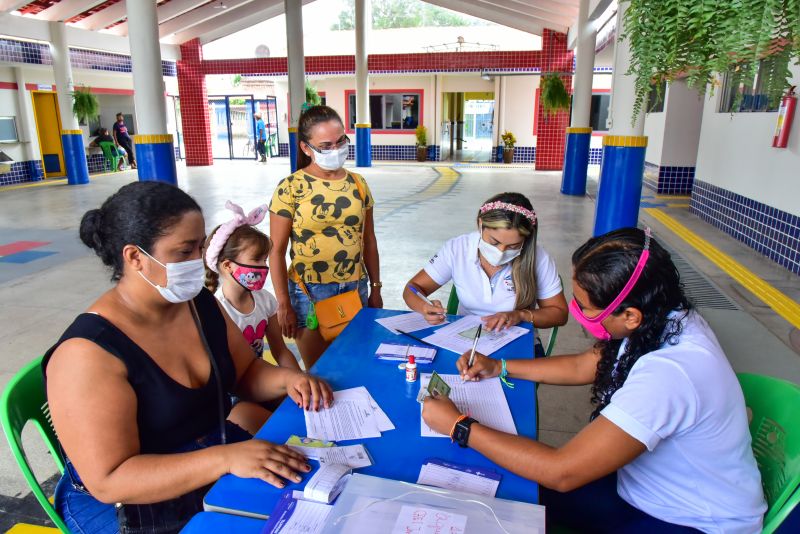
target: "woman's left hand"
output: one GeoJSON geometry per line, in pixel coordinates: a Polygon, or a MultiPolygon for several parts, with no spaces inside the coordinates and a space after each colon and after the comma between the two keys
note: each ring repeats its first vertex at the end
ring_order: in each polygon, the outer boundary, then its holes
{"type": "Polygon", "coordinates": [[[371,308],[383,308],[383,302],[382,297],[380,291],[372,290],[368,298],[368,306],[371,308]]]}
{"type": "Polygon", "coordinates": [[[300,372],[296,372],[292,374],[287,383],[287,394],[297,405],[305,410],[312,410],[317,411],[321,408],[329,408],[333,402],[333,393],[328,383],[318,377],[300,372]]]}
{"type": "Polygon", "coordinates": [[[442,396],[436,398],[429,396],[424,399],[423,406],[422,417],[428,426],[439,433],[449,436],[455,422],[462,415],[454,403],[449,398],[442,396]]]}
{"type": "Polygon", "coordinates": [[[485,328],[490,331],[499,331],[518,324],[521,322],[520,314],[516,311],[510,311],[508,312],[499,312],[489,316],[482,317],[485,328]]]}

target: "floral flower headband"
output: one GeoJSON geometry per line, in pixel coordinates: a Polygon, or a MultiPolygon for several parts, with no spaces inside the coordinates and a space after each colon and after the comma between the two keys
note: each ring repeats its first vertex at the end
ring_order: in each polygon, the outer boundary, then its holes
{"type": "Polygon", "coordinates": [[[537,219],[536,217],[536,213],[521,206],[505,202],[495,201],[496,202],[485,203],[479,210],[480,215],[482,215],[489,211],[498,210],[510,211],[522,215],[528,219],[532,224],[536,224],[537,219]]]}
{"type": "Polygon", "coordinates": [[[206,264],[210,270],[218,273],[217,263],[219,255],[228,240],[232,234],[238,227],[246,225],[254,226],[260,223],[264,219],[267,212],[267,206],[263,205],[259,206],[246,215],[241,207],[228,200],[226,203],[226,208],[234,212],[234,218],[220,226],[214,234],[208,246],[205,254],[206,264]]]}

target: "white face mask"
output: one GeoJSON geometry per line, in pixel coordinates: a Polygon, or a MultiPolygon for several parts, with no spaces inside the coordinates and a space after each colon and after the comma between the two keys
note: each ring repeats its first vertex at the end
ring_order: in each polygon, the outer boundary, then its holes
{"type": "Polygon", "coordinates": [[[312,149],[314,156],[314,161],[321,169],[328,171],[334,171],[343,167],[348,155],[348,143],[337,149],[324,154],[312,149]]]}
{"type": "Polygon", "coordinates": [[[166,269],[167,279],[166,286],[160,286],[151,282],[138,270],[139,275],[151,285],[156,288],[163,298],[169,302],[177,304],[191,300],[197,296],[204,286],[205,267],[202,258],[182,262],[162,264],[143,249],[138,247],[148,257],[166,269]]]}
{"type": "Polygon", "coordinates": [[[498,266],[503,265],[513,260],[521,254],[521,249],[508,249],[502,251],[480,238],[478,248],[480,252],[486,261],[493,266],[498,266]]]}

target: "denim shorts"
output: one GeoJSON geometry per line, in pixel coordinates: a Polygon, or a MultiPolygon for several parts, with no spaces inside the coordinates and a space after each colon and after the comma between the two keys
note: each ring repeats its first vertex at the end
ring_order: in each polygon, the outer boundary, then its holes
{"type": "MultiPolygon", "coordinates": [[[[359,295],[361,300],[362,306],[367,307],[368,290],[367,278],[363,277],[360,281],[324,283],[306,283],[305,285],[311,295],[312,299],[316,302],[350,291],[354,290],[358,287],[359,295]]],[[[309,309],[309,299],[298,284],[289,279],[289,293],[291,305],[297,316],[297,324],[298,328],[306,328],[306,319],[309,309]]]]}

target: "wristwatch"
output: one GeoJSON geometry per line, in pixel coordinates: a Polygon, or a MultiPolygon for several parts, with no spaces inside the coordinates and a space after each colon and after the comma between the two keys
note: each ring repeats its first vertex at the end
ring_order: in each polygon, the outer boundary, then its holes
{"type": "Polygon", "coordinates": [[[382,288],[383,283],[379,281],[377,282],[371,282],[370,286],[373,288],[382,288]]]}
{"type": "Polygon", "coordinates": [[[465,448],[467,447],[471,428],[471,424],[479,422],[470,417],[466,417],[457,423],[455,426],[452,438],[460,447],[465,448]]]}

